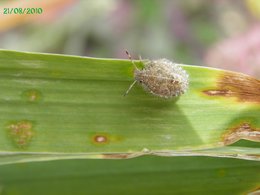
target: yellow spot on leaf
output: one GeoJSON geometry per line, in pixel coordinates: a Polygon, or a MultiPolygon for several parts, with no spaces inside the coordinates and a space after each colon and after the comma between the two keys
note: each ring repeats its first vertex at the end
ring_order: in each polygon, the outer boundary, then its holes
{"type": "Polygon", "coordinates": [[[26,101],[33,102],[37,102],[41,100],[42,98],[42,93],[39,91],[35,89],[29,89],[31,90],[27,90],[22,93],[22,98],[26,100],[26,101]]]}
{"type": "Polygon", "coordinates": [[[220,177],[225,177],[226,175],[226,171],[224,169],[220,169],[219,171],[218,169],[217,175],[220,177]]]}
{"type": "Polygon", "coordinates": [[[10,136],[14,144],[20,148],[24,148],[24,147],[28,146],[32,139],[34,135],[32,122],[24,120],[20,121],[14,121],[10,123],[6,126],[6,128],[8,132],[9,138],[10,136]]]}

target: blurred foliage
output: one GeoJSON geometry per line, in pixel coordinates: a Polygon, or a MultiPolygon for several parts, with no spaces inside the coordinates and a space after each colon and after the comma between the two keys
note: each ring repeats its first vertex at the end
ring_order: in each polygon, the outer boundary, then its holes
{"type": "Polygon", "coordinates": [[[260,1],[258,0],[247,0],[247,3],[248,7],[252,13],[255,17],[260,18],[260,1]]]}
{"type": "MultiPolygon", "coordinates": [[[[124,51],[125,47],[137,58],[139,54],[146,58],[154,59],[164,57],[175,60],[176,62],[188,64],[200,64],[243,72],[260,78],[260,60],[256,57],[259,53],[252,55],[242,55],[248,51],[243,49],[251,30],[257,26],[260,13],[259,0],[244,0],[230,1],[218,0],[214,1],[200,0],[133,0],[103,0],[93,1],[87,0],[83,1],[77,0],[48,0],[42,1],[30,0],[26,1],[10,0],[0,2],[0,7],[40,7],[44,8],[44,13],[39,15],[5,15],[1,14],[0,23],[0,48],[24,51],[32,51],[69,54],[86,56],[126,58],[124,51]],[[242,48],[238,52],[244,63],[240,67],[236,62],[236,56],[231,53],[226,53],[227,48],[242,48]],[[235,41],[228,44],[224,44],[239,35],[242,45],[238,45],[235,41]]],[[[259,40],[259,37],[254,37],[259,40]]]]}

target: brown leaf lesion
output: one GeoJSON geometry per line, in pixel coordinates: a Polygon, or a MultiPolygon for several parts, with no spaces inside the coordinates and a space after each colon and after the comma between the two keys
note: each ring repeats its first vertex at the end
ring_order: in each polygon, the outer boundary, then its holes
{"type": "Polygon", "coordinates": [[[229,129],[228,128],[228,132],[224,134],[222,140],[224,144],[225,145],[229,145],[236,142],[237,141],[241,139],[243,139],[253,141],[260,142],[260,128],[255,128],[247,122],[244,122],[236,126],[229,129]]]}
{"type": "Polygon", "coordinates": [[[260,186],[258,187],[257,188],[252,190],[252,191],[247,194],[250,195],[259,195],[260,193],[260,186]]]}
{"type": "Polygon", "coordinates": [[[129,158],[129,154],[121,153],[123,154],[118,154],[114,153],[116,154],[104,154],[103,153],[102,158],[107,159],[125,159],[129,158]]]}
{"type": "Polygon", "coordinates": [[[230,97],[234,97],[240,102],[253,102],[259,104],[260,104],[260,80],[257,79],[243,74],[232,72],[226,72],[222,74],[221,75],[217,81],[217,86],[215,89],[211,89],[203,90],[203,93],[207,95],[208,96],[230,97]]]}

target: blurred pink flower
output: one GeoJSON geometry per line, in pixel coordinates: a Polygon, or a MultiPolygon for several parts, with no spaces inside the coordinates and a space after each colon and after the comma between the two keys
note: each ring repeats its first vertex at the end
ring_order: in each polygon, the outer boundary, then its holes
{"type": "Polygon", "coordinates": [[[245,33],[237,37],[225,40],[212,47],[207,53],[205,57],[205,62],[208,66],[241,72],[260,78],[260,23],[251,28],[245,33]]]}

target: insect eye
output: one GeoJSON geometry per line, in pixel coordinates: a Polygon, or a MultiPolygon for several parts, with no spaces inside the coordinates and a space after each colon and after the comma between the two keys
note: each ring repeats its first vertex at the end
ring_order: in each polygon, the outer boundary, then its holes
{"type": "Polygon", "coordinates": [[[139,82],[140,84],[144,82],[142,81],[141,79],[139,82]]]}

